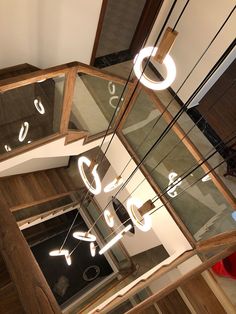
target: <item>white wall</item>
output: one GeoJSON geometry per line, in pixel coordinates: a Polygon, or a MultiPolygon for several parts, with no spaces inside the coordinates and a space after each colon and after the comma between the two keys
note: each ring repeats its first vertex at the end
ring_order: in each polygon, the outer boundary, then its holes
{"type": "MultiPolygon", "coordinates": [[[[122,241],[131,256],[139,253],[161,244],[162,244],[170,255],[172,255],[177,251],[183,249],[191,249],[190,245],[164,206],[152,215],[152,229],[147,232],[143,232],[135,228],[136,233],[134,237],[126,235],[123,237],[122,241]]],[[[113,168],[109,170],[108,177],[104,176],[103,186],[108,183],[112,176],[119,175],[128,161],[130,160],[130,155],[120,141],[117,136],[115,136],[109,149],[106,155],[113,168]]],[[[132,193],[136,186],[146,178],[139,169],[126,186],[126,188],[118,194],[117,198],[122,202],[126,200],[126,198],[132,194],[132,197],[140,199],[143,202],[153,198],[156,194],[146,179],[134,193],[132,193]]],[[[115,194],[114,192],[108,194],[102,193],[96,199],[103,208],[111,196],[115,194]]],[[[124,181],[125,181],[137,165],[132,160],[123,175],[124,181]]],[[[154,204],[157,208],[163,205],[160,200],[154,204]]],[[[102,147],[104,151],[106,146],[102,147]]]]}
{"type": "MultiPolygon", "coordinates": [[[[171,86],[176,92],[179,88],[213,38],[235,5],[235,0],[191,0],[188,5],[178,24],[176,29],[179,33],[170,54],[175,61],[177,69],[177,76],[175,81],[171,86]]],[[[186,102],[198,86],[235,38],[236,20],[236,11],[231,16],[227,23],[208,50],[178,94],[182,101],[186,102]]],[[[147,45],[153,45],[155,41],[169,9],[174,0],[166,0],[163,5],[149,38],[147,45]]],[[[173,27],[186,1],[187,0],[179,0],[168,22],[167,26],[173,27]]],[[[158,67],[160,71],[164,76],[163,68],[158,67]]]]}
{"type": "Polygon", "coordinates": [[[0,40],[1,44],[0,57],[0,68],[27,62],[42,68],[48,67],[77,60],[85,63],[89,63],[91,55],[97,27],[102,1],[103,0],[49,0],[0,0],[0,40]]]}

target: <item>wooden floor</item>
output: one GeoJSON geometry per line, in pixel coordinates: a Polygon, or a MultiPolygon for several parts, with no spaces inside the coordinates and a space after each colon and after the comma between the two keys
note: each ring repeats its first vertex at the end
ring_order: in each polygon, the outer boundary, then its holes
{"type": "Polygon", "coordinates": [[[229,136],[234,132],[236,132],[236,103],[235,105],[236,97],[236,59],[207,93],[200,102],[199,106],[196,107],[200,113],[204,116],[209,124],[217,134],[223,142],[225,142],[225,138],[229,136]]]}

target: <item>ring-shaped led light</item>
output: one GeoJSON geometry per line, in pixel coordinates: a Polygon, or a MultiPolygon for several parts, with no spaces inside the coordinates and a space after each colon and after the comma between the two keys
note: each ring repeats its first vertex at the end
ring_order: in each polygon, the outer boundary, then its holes
{"type": "Polygon", "coordinates": [[[120,177],[115,178],[112,182],[105,186],[104,191],[106,193],[107,193],[114,190],[115,189],[120,186],[123,182],[123,178],[119,176],[120,177]]]}
{"type": "Polygon", "coordinates": [[[106,209],[103,214],[104,216],[104,218],[108,226],[112,228],[114,225],[114,218],[113,216],[108,209],[106,209]]]}
{"type": "Polygon", "coordinates": [[[169,54],[167,54],[163,61],[164,66],[165,65],[167,73],[166,79],[158,82],[154,81],[148,77],[143,73],[142,63],[145,57],[146,58],[152,56],[153,58],[156,54],[158,49],[157,47],[148,47],[141,49],[141,50],[136,56],[134,60],[134,70],[135,74],[142,84],[149,88],[153,90],[161,90],[165,89],[171,85],[175,79],[176,75],[176,68],[175,64],[173,60],[169,54]]]}
{"type": "Polygon", "coordinates": [[[45,113],[45,109],[43,105],[40,97],[38,97],[34,99],[34,105],[38,112],[43,115],[45,113]]]}
{"type": "Polygon", "coordinates": [[[98,164],[95,165],[91,173],[94,179],[95,184],[96,188],[93,187],[88,180],[86,175],[84,171],[84,164],[88,167],[90,167],[91,163],[91,162],[87,157],[83,156],[78,159],[78,168],[82,179],[84,183],[90,192],[94,194],[94,195],[98,195],[101,191],[101,182],[98,174],[97,171],[98,164]]]}
{"type": "Polygon", "coordinates": [[[110,94],[113,95],[115,94],[116,89],[115,84],[111,81],[109,81],[108,84],[108,89],[110,94]]]}
{"type": "Polygon", "coordinates": [[[4,145],[4,149],[5,147],[6,152],[10,152],[12,150],[10,146],[8,145],[4,145]]]}
{"type": "Polygon", "coordinates": [[[96,241],[96,236],[90,233],[78,231],[77,231],[73,233],[73,237],[80,240],[89,242],[93,242],[96,241]]]}
{"type": "Polygon", "coordinates": [[[135,208],[140,208],[142,205],[141,201],[137,199],[131,198],[127,200],[127,210],[132,221],[141,231],[146,232],[150,230],[152,226],[152,222],[151,217],[148,213],[144,214],[143,217],[142,221],[139,219],[135,212],[135,208]]]}
{"type": "Polygon", "coordinates": [[[29,128],[29,123],[27,122],[23,122],[21,126],[21,129],[20,129],[18,138],[20,142],[23,142],[25,139],[27,135],[29,128]]]}
{"type": "Polygon", "coordinates": [[[70,266],[72,262],[71,259],[70,255],[68,250],[64,249],[60,250],[54,250],[50,252],[49,253],[50,256],[63,256],[64,254],[67,264],[70,266]]]}
{"type": "Polygon", "coordinates": [[[90,252],[92,257],[95,257],[96,253],[96,247],[93,241],[92,243],[91,241],[90,246],[90,252]]]}

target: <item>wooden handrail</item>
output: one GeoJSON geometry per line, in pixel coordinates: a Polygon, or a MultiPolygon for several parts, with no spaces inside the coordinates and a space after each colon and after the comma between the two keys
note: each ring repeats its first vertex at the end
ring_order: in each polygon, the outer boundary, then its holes
{"type": "Polygon", "coordinates": [[[16,287],[20,301],[24,309],[27,314],[59,314],[61,311],[36,261],[25,239],[20,231],[12,214],[2,201],[0,199],[0,251],[5,263],[12,280],[16,287]]]}
{"type": "Polygon", "coordinates": [[[234,246],[229,247],[222,252],[217,254],[201,264],[194,269],[190,271],[177,280],[146,299],[142,302],[137,305],[127,312],[125,313],[128,314],[134,314],[144,310],[151,305],[157,302],[161,299],[163,298],[171,292],[195,276],[202,273],[204,271],[209,268],[213,265],[219,260],[233,253],[236,249],[236,245],[232,245],[234,246]]]}
{"type": "Polygon", "coordinates": [[[197,243],[196,249],[200,252],[208,251],[219,247],[224,246],[235,245],[236,243],[236,229],[235,231],[225,232],[214,236],[206,240],[201,241],[197,243]]]}
{"type": "Polygon", "coordinates": [[[143,289],[148,285],[154,280],[156,280],[188,259],[196,254],[196,250],[189,250],[191,251],[186,251],[179,256],[174,260],[168,264],[162,266],[153,273],[146,278],[139,281],[133,286],[123,294],[123,293],[118,295],[113,299],[109,301],[106,305],[102,306],[103,307],[99,306],[91,313],[103,313],[104,310],[108,311],[120,304],[135,294],[139,291],[143,289]]]}

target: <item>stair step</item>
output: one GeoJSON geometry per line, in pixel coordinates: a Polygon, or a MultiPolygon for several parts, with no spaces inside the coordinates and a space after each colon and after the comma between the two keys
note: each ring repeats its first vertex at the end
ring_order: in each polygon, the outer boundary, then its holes
{"type": "Polygon", "coordinates": [[[56,169],[59,176],[64,183],[65,187],[66,185],[67,191],[72,191],[76,190],[75,183],[74,185],[73,181],[68,174],[67,169],[63,168],[58,168],[56,169]]]}
{"type": "Polygon", "coordinates": [[[45,172],[49,179],[52,184],[56,190],[58,194],[63,193],[68,191],[68,190],[64,182],[60,176],[59,175],[57,171],[57,169],[48,169],[50,170],[46,170],[45,172]]]}
{"type": "Polygon", "coordinates": [[[23,64],[21,64],[14,66],[1,69],[0,70],[0,80],[6,79],[20,75],[29,73],[40,70],[36,67],[32,65],[25,63],[23,64]]]}
{"type": "Polygon", "coordinates": [[[37,182],[39,190],[40,188],[42,192],[42,198],[48,197],[53,195],[57,194],[57,192],[56,188],[52,182],[50,180],[47,175],[45,171],[39,171],[41,172],[36,172],[33,174],[37,182]]]}

